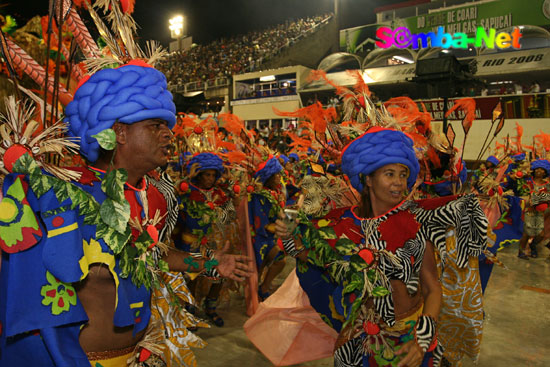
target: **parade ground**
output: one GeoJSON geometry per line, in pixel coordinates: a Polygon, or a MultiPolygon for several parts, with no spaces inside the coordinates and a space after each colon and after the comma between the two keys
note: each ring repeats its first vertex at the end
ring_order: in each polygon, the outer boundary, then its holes
{"type": "MultiPolygon", "coordinates": [[[[548,331],[550,324],[550,263],[548,259],[550,252],[547,248],[539,245],[539,258],[521,261],[517,256],[517,244],[497,252],[499,257],[506,267],[494,267],[483,301],[486,316],[480,357],[477,364],[467,358],[463,362],[463,367],[550,367],[550,339],[548,331]]],[[[274,365],[258,351],[245,335],[243,325],[247,319],[243,297],[234,296],[230,303],[220,307],[219,312],[226,324],[221,328],[200,329],[197,333],[210,344],[204,349],[195,350],[199,366],[212,367],[269,367],[274,365]]],[[[333,367],[332,357],[321,360],[313,361],[295,366],[333,367]]],[[[286,275],[291,271],[294,264],[289,260],[283,274],[278,279],[280,284],[286,275]]]]}

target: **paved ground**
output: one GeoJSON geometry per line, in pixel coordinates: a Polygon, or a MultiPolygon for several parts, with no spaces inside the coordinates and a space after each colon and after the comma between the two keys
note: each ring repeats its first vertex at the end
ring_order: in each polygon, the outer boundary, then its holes
{"type": "MultiPolygon", "coordinates": [[[[477,364],[469,360],[464,360],[463,367],[550,367],[550,262],[548,258],[550,251],[541,247],[539,258],[527,261],[516,258],[517,245],[499,252],[499,256],[508,269],[495,267],[488,285],[484,298],[486,317],[480,358],[477,364]]],[[[222,307],[220,311],[227,324],[223,328],[200,329],[198,334],[210,344],[204,349],[196,351],[199,367],[262,367],[273,366],[252,344],[245,335],[242,326],[247,319],[244,310],[244,300],[236,295],[228,305],[222,307]]],[[[299,365],[304,366],[328,367],[333,365],[332,357],[299,365]]],[[[287,264],[284,274],[292,270],[292,264],[287,264]]],[[[277,280],[282,283],[284,276],[277,280]]]]}

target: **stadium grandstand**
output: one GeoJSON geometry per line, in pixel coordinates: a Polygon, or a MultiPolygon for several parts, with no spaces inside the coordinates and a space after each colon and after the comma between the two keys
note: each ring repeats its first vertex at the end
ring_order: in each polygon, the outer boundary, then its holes
{"type": "Polygon", "coordinates": [[[316,16],[291,20],[267,29],[253,32],[227,39],[223,38],[206,45],[196,45],[186,50],[172,52],[162,63],[158,68],[165,73],[171,87],[180,90],[186,85],[192,89],[200,89],[207,85],[211,86],[225,84],[229,76],[256,71],[265,68],[269,61],[274,59],[285,49],[314,33],[318,30],[332,18],[332,14],[325,14],[316,16]]]}

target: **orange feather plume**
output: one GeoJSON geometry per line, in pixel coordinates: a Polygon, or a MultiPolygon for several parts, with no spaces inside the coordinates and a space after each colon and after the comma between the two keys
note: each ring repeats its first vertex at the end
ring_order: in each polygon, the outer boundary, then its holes
{"type": "Polygon", "coordinates": [[[462,121],[462,125],[466,135],[469,131],[475,118],[475,112],[476,106],[474,98],[463,98],[456,101],[453,106],[449,109],[445,115],[447,117],[454,111],[458,109],[462,110],[465,114],[465,115],[462,121]]]}
{"type": "Polygon", "coordinates": [[[550,134],[547,134],[541,131],[540,130],[540,134],[535,135],[534,137],[539,144],[543,147],[546,152],[550,151],[550,134]]]}
{"type": "Polygon", "coordinates": [[[523,128],[517,121],[516,123],[516,132],[517,134],[515,138],[516,148],[518,152],[524,151],[523,150],[522,140],[523,132],[523,128]]]}
{"type": "Polygon", "coordinates": [[[220,122],[222,120],[224,129],[233,134],[239,135],[244,127],[244,122],[235,115],[233,114],[227,113],[223,113],[219,115],[220,122]]]}
{"type": "Polygon", "coordinates": [[[297,110],[292,112],[284,112],[277,109],[273,107],[273,111],[279,116],[294,117],[303,119],[310,122],[312,125],[313,130],[319,133],[324,134],[328,123],[335,120],[337,116],[336,109],[332,107],[325,109],[319,101],[311,105],[297,110]]]}

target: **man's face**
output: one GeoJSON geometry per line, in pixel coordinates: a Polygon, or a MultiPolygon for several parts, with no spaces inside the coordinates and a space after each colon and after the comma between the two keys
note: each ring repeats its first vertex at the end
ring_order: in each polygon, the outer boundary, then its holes
{"type": "Polygon", "coordinates": [[[166,164],[170,156],[171,140],[173,135],[166,121],[159,119],[148,119],[132,124],[126,125],[126,133],[125,148],[130,154],[132,162],[128,162],[133,165],[139,165],[147,171],[157,168],[166,164]]]}

